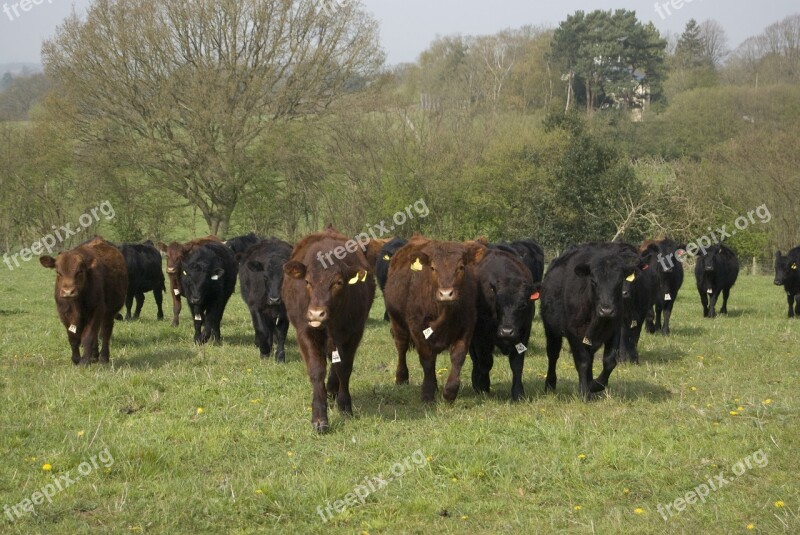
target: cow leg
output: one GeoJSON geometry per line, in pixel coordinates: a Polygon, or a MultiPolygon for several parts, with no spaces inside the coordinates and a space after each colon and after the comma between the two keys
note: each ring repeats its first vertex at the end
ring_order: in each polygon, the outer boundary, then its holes
{"type": "Polygon", "coordinates": [[[100,335],[102,342],[102,349],[99,354],[99,359],[100,363],[109,363],[110,359],[110,341],[114,327],[114,315],[109,315],[104,321],[100,330],[100,335]]]}
{"type": "Polygon", "coordinates": [[[716,310],[716,306],[719,295],[719,292],[715,292],[710,295],[710,297],[708,301],[709,305],[708,304],[709,310],[709,316],[707,317],[714,318],[717,316],[716,310]]]}
{"type": "MultiPolygon", "coordinates": [[[[579,394],[585,402],[589,400],[590,388],[594,383],[592,375],[593,357],[594,348],[589,348],[579,341],[574,342],[570,340],[570,345],[576,369],[578,373],[579,383],[579,394]]],[[[612,345],[612,356],[613,354],[613,343],[612,345]]]]}
{"type": "Polygon", "coordinates": [[[648,309],[646,317],[646,329],[648,333],[652,334],[656,332],[657,328],[655,321],[657,318],[660,322],[660,311],[657,304],[656,305],[648,309]]]}
{"type": "Polygon", "coordinates": [[[663,315],[664,319],[663,322],[663,326],[661,330],[661,334],[668,337],[671,333],[669,325],[675,297],[677,297],[673,294],[673,301],[669,301],[665,303],[663,311],[663,315]]]}
{"type": "Polygon", "coordinates": [[[101,320],[96,316],[94,316],[85,327],[82,333],[81,339],[82,351],[80,362],[81,365],[87,365],[94,359],[96,360],[99,356],[99,352],[97,347],[98,337],[98,331],[100,327],[101,320]]]}
{"type": "Polygon", "coordinates": [[[405,384],[409,384],[409,373],[407,365],[406,355],[409,347],[409,333],[406,327],[390,317],[391,325],[391,330],[397,351],[398,355],[398,360],[397,364],[395,381],[397,385],[405,384]]]}
{"type": "Polygon", "coordinates": [[[144,302],[145,296],[143,292],[140,292],[135,295],[136,301],[136,308],[132,319],[139,319],[140,315],[144,302]]]}
{"type": "Polygon", "coordinates": [[[800,294],[798,294],[794,297],[796,297],[795,314],[795,316],[800,317],[800,294]]]}
{"type": "Polygon", "coordinates": [[[607,386],[610,376],[616,365],[616,360],[613,349],[613,343],[609,343],[607,342],[604,347],[603,360],[603,369],[600,375],[591,382],[590,392],[594,394],[603,391],[607,386]]]}
{"type": "Polygon", "coordinates": [[[698,290],[703,308],[703,316],[705,317],[709,317],[709,303],[708,296],[704,291],[700,290],[698,290]]]}
{"type": "Polygon", "coordinates": [[[490,390],[490,372],[493,366],[493,345],[490,337],[483,335],[473,334],[469,352],[472,363],[472,386],[475,391],[488,393],[490,390]]]}
{"type": "Polygon", "coordinates": [[[157,306],[157,320],[163,320],[164,316],[162,307],[163,297],[162,288],[155,288],[153,291],[153,295],[157,306]]]}
{"type": "Polygon", "coordinates": [[[563,342],[562,335],[546,332],[546,351],[548,359],[548,370],[545,382],[545,391],[551,390],[555,391],[557,381],[556,366],[559,357],[563,342]]]}
{"type": "Polygon", "coordinates": [[[267,329],[265,316],[257,310],[250,310],[251,318],[255,333],[255,344],[259,347],[260,353],[260,357],[263,359],[268,358],[271,354],[271,343],[268,344],[266,338],[267,338],[266,331],[267,329]]]}
{"type": "Polygon", "coordinates": [[[720,314],[727,314],[727,304],[729,296],[730,290],[730,288],[727,288],[722,291],[723,297],[723,304],[721,309],[720,310],[720,314]]]}
{"type": "Polygon", "coordinates": [[[197,344],[204,344],[208,339],[204,339],[204,335],[201,331],[203,324],[203,316],[200,312],[199,308],[195,310],[195,307],[190,307],[190,312],[193,317],[193,322],[195,334],[194,335],[194,342],[197,344]],[[194,319],[198,317],[201,319],[194,319]]]}
{"type": "Polygon", "coordinates": [[[519,354],[513,347],[509,355],[509,362],[512,373],[512,384],[511,393],[513,401],[520,401],[525,397],[525,393],[522,379],[525,353],[519,354]]]}
{"type": "Polygon", "coordinates": [[[451,362],[450,372],[447,381],[443,390],[443,396],[449,403],[455,400],[460,389],[460,375],[465,361],[468,348],[466,341],[462,339],[456,342],[452,345],[450,354],[451,362]]]}
{"type": "Polygon", "coordinates": [[[134,292],[131,290],[129,290],[126,295],[125,304],[126,310],[125,321],[131,320],[131,309],[133,304],[134,296],[134,292]]]}
{"type": "Polygon", "coordinates": [[[631,339],[631,361],[635,364],[639,364],[638,344],[641,336],[642,328],[641,322],[637,327],[632,328],[631,339]]]}
{"type": "Polygon", "coordinates": [[[418,350],[420,363],[423,370],[423,379],[421,391],[421,398],[423,402],[430,403],[434,402],[435,393],[438,388],[435,366],[436,364],[436,355],[432,354],[427,347],[419,347],[418,350]]]}
{"type": "Polygon", "coordinates": [[[315,431],[322,433],[328,431],[329,425],[327,410],[327,398],[325,386],[326,361],[323,350],[325,341],[319,339],[321,335],[317,333],[302,332],[298,334],[298,341],[312,387],[312,425],[315,431]],[[312,338],[315,335],[317,339],[312,338]]]}
{"type": "Polygon", "coordinates": [[[338,392],[336,398],[338,410],[344,414],[353,415],[351,396],[349,390],[349,383],[352,371],[355,351],[358,344],[348,344],[343,345],[339,350],[341,360],[339,363],[332,365],[332,369],[334,369],[338,378],[338,392]]]}
{"type": "Polygon", "coordinates": [[[68,339],[70,344],[71,350],[71,359],[74,365],[79,365],[81,358],[80,353],[81,341],[81,337],[77,333],[73,333],[68,331],[68,339]]]}
{"type": "MultiPolygon", "coordinates": [[[[222,343],[221,330],[221,322],[224,309],[224,305],[220,302],[214,302],[207,312],[205,321],[207,339],[218,345],[222,343]]],[[[271,338],[270,340],[270,352],[271,350],[271,338]]]]}
{"type": "Polygon", "coordinates": [[[173,315],[172,326],[175,327],[179,326],[179,316],[182,308],[181,299],[179,293],[179,280],[173,281],[171,278],[170,283],[173,305],[173,315]]]}
{"type": "Polygon", "coordinates": [[[289,327],[289,322],[287,318],[283,316],[280,316],[276,328],[276,362],[285,363],[285,342],[289,327]]]}

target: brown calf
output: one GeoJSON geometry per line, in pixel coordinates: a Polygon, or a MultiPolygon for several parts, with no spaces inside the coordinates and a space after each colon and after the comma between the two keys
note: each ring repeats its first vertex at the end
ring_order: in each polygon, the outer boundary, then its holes
{"type": "Polygon", "coordinates": [[[326,432],[329,426],[328,422],[325,377],[327,360],[333,360],[327,383],[327,393],[336,399],[339,410],[346,414],[353,414],[349,385],[355,353],[361,339],[375,293],[373,266],[359,247],[344,249],[348,239],[331,228],[307,236],[295,246],[289,261],[284,266],[284,278],[282,286],[282,296],[289,320],[296,329],[297,339],[313,390],[312,409],[312,425],[317,432],[326,432]],[[330,264],[321,262],[319,257],[331,251],[337,251],[336,259],[330,264]]]}
{"type": "Polygon", "coordinates": [[[124,305],[128,283],[125,259],[117,248],[100,237],[95,238],[71,250],[61,253],[55,258],[48,256],[40,256],[40,262],[44,267],[56,270],[55,299],[59,316],[66,329],[72,352],[72,363],[85,365],[98,359],[103,363],[109,362],[109,344],[113,329],[115,317],[124,305]],[[98,334],[102,338],[103,346],[99,351],[98,334]],[[79,346],[83,346],[83,356],[79,351],[79,346]]]}
{"type": "Polygon", "coordinates": [[[175,327],[179,325],[179,317],[182,306],[180,297],[181,293],[180,281],[182,270],[182,261],[201,246],[211,242],[221,242],[220,239],[213,235],[208,236],[190,241],[184,244],[176,242],[172,242],[168,245],[163,242],[158,242],[157,247],[167,256],[167,273],[170,284],[173,306],[173,320],[171,325],[175,327]]]}
{"type": "Polygon", "coordinates": [[[422,388],[422,401],[432,402],[437,388],[436,369],[436,355],[449,348],[451,360],[450,372],[442,395],[448,402],[455,399],[460,387],[460,374],[471,340],[476,321],[477,281],[474,268],[484,255],[485,247],[477,242],[465,243],[434,241],[416,235],[391,258],[387,282],[384,292],[391,328],[398,354],[396,384],[407,384],[409,376],[406,359],[406,353],[411,343],[416,347],[424,373],[422,388]]]}

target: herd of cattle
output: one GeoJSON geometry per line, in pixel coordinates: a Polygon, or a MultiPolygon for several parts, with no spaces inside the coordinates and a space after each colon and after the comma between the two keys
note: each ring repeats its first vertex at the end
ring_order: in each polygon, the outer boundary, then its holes
{"type": "MultiPolygon", "coordinates": [[[[642,328],[669,336],[671,311],[683,282],[684,246],[669,239],[644,242],[639,248],[623,243],[590,243],[572,247],[551,262],[545,276],[543,248],[531,240],[492,244],[482,239],[462,243],[433,240],[417,235],[409,239],[373,240],[359,247],[332,228],[306,236],[294,246],[277,238],[261,239],[252,234],[222,242],[213,235],[184,243],[113,244],[97,237],[57,256],[40,256],[42,266],[56,270],[55,299],[59,316],[67,331],[74,363],[109,362],[109,339],[124,304],[127,319],[139,318],[146,292],[152,292],[162,320],[162,293],[166,291],[161,252],[165,254],[173,306],[172,326],[178,326],[183,296],[192,314],[195,343],[221,340],[220,328],[224,310],[239,277],[241,295],[249,310],[262,359],[272,356],[285,362],[285,342],[290,322],[296,330],[297,342],[313,388],[312,423],[317,432],[328,429],[327,397],[335,398],[340,412],[353,413],[349,385],[354,360],[376,292],[376,282],[382,290],[398,358],[395,380],[398,385],[410,380],[406,359],[408,348],[416,349],[423,371],[422,400],[433,401],[437,390],[436,356],[449,350],[451,363],[443,391],[444,400],[454,401],[460,388],[460,374],[468,352],[472,360],[472,387],[488,393],[495,349],[508,356],[512,377],[512,400],[524,398],[522,374],[536,303],[540,299],[548,362],[545,389],[556,388],[556,363],[566,337],[579,377],[579,393],[585,400],[605,388],[618,361],[638,362],[637,346],[642,328]],[[593,377],[594,353],[603,345],[602,373],[593,377]],[[318,260],[334,253],[336,260],[329,265],[318,260]]],[[[726,313],[728,297],[740,269],[735,253],[720,243],[696,256],[695,278],[705,317],[715,317],[718,297],[723,297],[720,313],[726,313]]],[[[783,255],[777,252],[775,284],[785,287],[790,317],[800,314],[800,246],[783,255]]]]}

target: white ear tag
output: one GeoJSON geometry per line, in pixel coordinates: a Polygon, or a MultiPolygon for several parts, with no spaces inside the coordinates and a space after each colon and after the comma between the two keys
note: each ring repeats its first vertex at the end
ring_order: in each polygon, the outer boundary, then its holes
{"type": "Polygon", "coordinates": [[[194,314],[194,320],[197,321],[202,321],[202,316],[200,314],[196,314],[195,316],[194,314]]]}
{"type": "Polygon", "coordinates": [[[635,320],[631,322],[630,328],[634,328],[638,327],[638,321],[635,320]]]}
{"type": "Polygon", "coordinates": [[[713,289],[710,288],[707,290],[707,294],[711,294],[713,293],[713,289]]]}
{"type": "Polygon", "coordinates": [[[180,290],[176,288],[176,289],[173,290],[174,295],[176,296],[180,295],[180,290]]]}
{"type": "Polygon", "coordinates": [[[518,353],[519,354],[520,354],[524,353],[527,349],[525,345],[521,343],[518,343],[515,347],[518,353]]]}
{"type": "Polygon", "coordinates": [[[664,300],[667,301],[671,301],[672,299],[672,298],[671,294],[667,293],[666,295],[665,293],[664,300]]]}
{"type": "Polygon", "coordinates": [[[332,353],[332,363],[340,363],[341,361],[340,355],[337,349],[332,353]]]}
{"type": "Polygon", "coordinates": [[[426,339],[430,338],[430,337],[433,333],[434,332],[432,328],[428,327],[423,332],[423,334],[425,338],[426,339]]]}
{"type": "Polygon", "coordinates": [[[591,341],[588,337],[584,337],[583,341],[582,342],[583,344],[588,346],[592,346],[592,342],[591,341]]]}
{"type": "Polygon", "coordinates": [[[216,274],[211,277],[211,280],[215,280],[213,281],[219,280],[220,276],[216,274]]]}
{"type": "Polygon", "coordinates": [[[77,333],[77,326],[73,324],[69,326],[68,331],[72,333],[77,333]]]}

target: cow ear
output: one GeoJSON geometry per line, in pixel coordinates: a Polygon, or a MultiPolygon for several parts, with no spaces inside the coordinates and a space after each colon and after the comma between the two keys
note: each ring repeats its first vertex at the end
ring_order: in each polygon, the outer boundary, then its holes
{"type": "Polygon", "coordinates": [[[46,268],[53,269],[55,268],[55,264],[56,262],[54,258],[50,256],[40,256],[39,259],[41,265],[46,268]]]}
{"type": "Polygon", "coordinates": [[[167,253],[168,249],[168,245],[163,242],[159,241],[157,244],[158,249],[162,252],[165,253],[167,253]]]}
{"type": "Polygon", "coordinates": [[[579,277],[589,277],[591,274],[591,269],[589,265],[585,263],[577,265],[574,269],[575,274],[579,277]]]}
{"type": "Polygon", "coordinates": [[[301,279],[305,278],[307,269],[305,265],[298,261],[290,261],[285,264],[283,269],[285,274],[290,277],[296,279],[301,279]]]}
{"type": "Polygon", "coordinates": [[[366,244],[364,251],[365,256],[370,266],[374,266],[376,263],[381,249],[384,245],[390,241],[389,239],[369,239],[366,244]]]}
{"type": "Polygon", "coordinates": [[[265,269],[264,264],[258,261],[251,261],[247,263],[247,267],[252,271],[264,271],[265,269]]]}
{"type": "Polygon", "coordinates": [[[98,265],[98,261],[96,257],[93,257],[91,261],[87,267],[89,269],[95,269],[98,265]]]}
{"type": "Polygon", "coordinates": [[[469,245],[464,257],[464,264],[476,264],[480,263],[484,256],[486,251],[486,247],[481,244],[477,242],[471,242],[469,245]]]}

